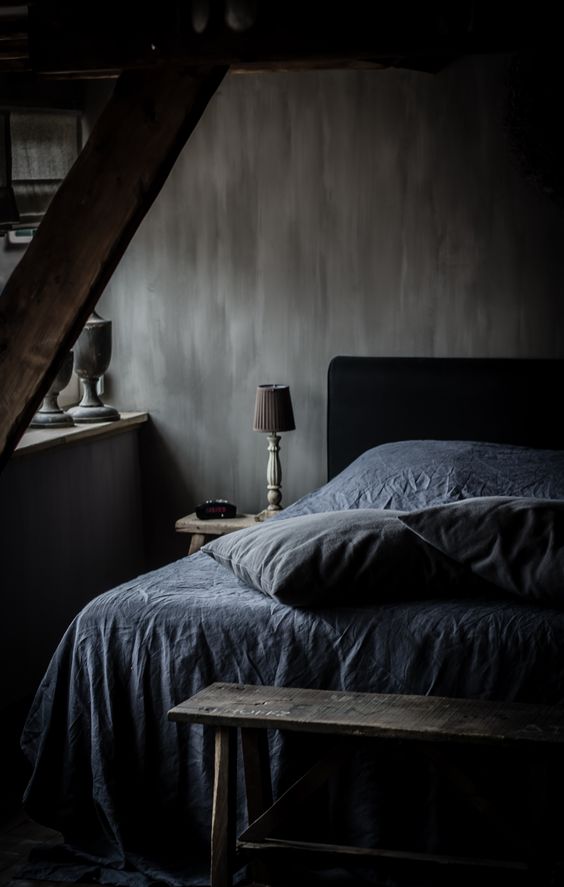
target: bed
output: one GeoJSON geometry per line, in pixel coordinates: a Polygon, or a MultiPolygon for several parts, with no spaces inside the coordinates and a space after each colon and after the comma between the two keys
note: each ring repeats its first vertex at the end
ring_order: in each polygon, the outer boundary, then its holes
{"type": "MultiPolygon", "coordinates": [[[[214,681],[564,703],[564,609],[558,600],[522,598],[479,577],[480,587],[397,588],[374,596],[327,598],[294,605],[249,585],[212,554],[203,550],[99,596],[78,615],[62,640],[37,693],[21,741],[33,770],[24,801],[31,817],[64,833],[65,845],[39,853],[22,873],[27,878],[78,880],[145,887],[155,880],[177,886],[207,883],[212,760],[211,740],[202,728],[182,729],[165,718],[168,709],[214,681]]],[[[477,499],[532,499],[546,503],[564,501],[564,444],[558,412],[564,378],[563,361],[341,358],[330,363],[328,393],[328,484],[298,500],[269,525],[288,528],[296,521],[339,513],[338,520],[357,511],[370,521],[370,511],[401,515],[477,499]]],[[[422,808],[401,802],[371,761],[359,756],[339,777],[314,827],[331,828],[355,842],[378,843],[400,820],[402,837],[418,846],[435,848],[448,828],[429,775],[402,762],[407,785],[421,784],[422,808]]],[[[275,732],[270,739],[275,792],[291,780],[296,761],[308,754],[308,741],[275,732]]],[[[222,539],[245,539],[246,530],[222,539]]]]}

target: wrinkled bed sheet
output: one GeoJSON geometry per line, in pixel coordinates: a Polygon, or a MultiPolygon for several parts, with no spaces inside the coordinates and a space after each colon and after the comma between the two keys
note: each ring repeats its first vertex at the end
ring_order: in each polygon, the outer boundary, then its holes
{"type": "MultiPolygon", "coordinates": [[[[202,552],[132,581],[93,600],[71,624],[50,665],[31,709],[21,744],[34,769],[24,802],[31,817],[64,833],[66,846],[41,853],[22,873],[23,877],[80,880],[144,887],[153,881],[191,885],[207,883],[213,749],[211,731],[168,722],[167,710],[214,680],[379,692],[427,694],[556,703],[564,703],[564,613],[508,598],[385,603],[372,608],[292,609],[246,586],[202,552]]],[[[410,508],[476,495],[475,484],[482,484],[483,493],[564,497],[564,456],[555,453],[551,482],[545,482],[547,457],[535,456],[524,473],[502,450],[469,452],[468,472],[444,470],[447,453],[435,457],[416,441],[405,473],[406,453],[390,446],[379,481],[367,455],[360,465],[364,493],[351,502],[360,481],[350,471],[288,509],[285,515],[352,507],[410,508]],[[437,470],[429,470],[430,457],[436,458],[437,470]]],[[[372,845],[385,840],[386,817],[379,816],[387,795],[371,790],[371,765],[362,753],[353,754],[327,807],[330,828],[339,826],[339,837],[372,845]]],[[[284,787],[315,748],[318,738],[271,733],[274,791],[284,787]]],[[[413,836],[424,845],[434,847],[438,826],[424,797],[423,829],[411,798],[400,800],[401,829],[407,838],[413,811],[413,836]]],[[[388,791],[397,806],[397,782],[388,791]]],[[[407,781],[415,788],[417,767],[407,781]]]]}
{"type": "MultiPolygon", "coordinates": [[[[212,773],[210,738],[200,727],[186,728],[167,721],[167,709],[215,680],[382,692],[428,694],[508,699],[564,702],[564,613],[504,600],[481,602],[471,600],[386,604],[375,608],[311,611],[288,608],[245,586],[201,552],[106,593],[89,604],[70,627],[46,675],[28,720],[22,746],[35,767],[25,802],[31,817],[60,830],[83,859],[61,850],[28,868],[27,877],[101,879],[109,883],[144,884],[153,879],[180,885],[206,883],[212,773]]],[[[356,797],[353,818],[360,824],[367,822],[371,800],[356,797]]],[[[275,786],[284,755],[280,749],[275,756],[275,786]]]]}

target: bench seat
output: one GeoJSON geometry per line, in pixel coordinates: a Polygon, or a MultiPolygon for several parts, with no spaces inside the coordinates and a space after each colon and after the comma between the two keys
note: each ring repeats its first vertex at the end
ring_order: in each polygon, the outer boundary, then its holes
{"type": "MultiPolygon", "coordinates": [[[[169,711],[169,719],[181,723],[203,724],[216,729],[214,793],[213,792],[211,887],[230,887],[236,862],[259,859],[253,866],[254,880],[270,881],[269,873],[280,856],[311,854],[330,859],[354,856],[407,863],[502,869],[514,875],[526,875],[535,887],[559,882],[555,823],[548,824],[547,810],[535,809],[527,839],[520,833],[514,842],[522,852],[519,859],[485,859],[477,857],[452,857],[405,851],[284,840],[275,837],[276,826],[288,821],[294,809],[331,776],[343,751],[339,737],[361,737],[417,744],[432,761],[443,763],[443,754],[437,755],[438,744],[480,744],[484,746],[514,748],[522,752],[528,765],[534,762],[539,798],[548,798],[548,785],[562,768],[555,765],[564,741],[564,707],[438,697],[363,693],[310,689],[215,683],[169,711]],[[325,734],[336,738],[337,744],[273,803],[266,729],[275,729],[325,734]],[[235,731],[241,731],[249,827],[235,841],[235,731]]],[[[448,767],[452,781],[499,831],[512,838],[511,825],[489,800],[485,802],[463,772],[449,762],[448,767]]]]}

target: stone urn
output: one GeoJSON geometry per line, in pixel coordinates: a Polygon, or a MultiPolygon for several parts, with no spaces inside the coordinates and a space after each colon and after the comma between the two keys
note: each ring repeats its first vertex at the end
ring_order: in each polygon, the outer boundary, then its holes
{"type": "Polygon", "coordinates": [[[48,428],[65,427],[74,425],[73,419],[70,414],[59,407],[58,400],[59,393],[69,384],[72,375],[73,367],[73,351],[69,351],[66,355],[39,409],[35,414],[30,424],[31,428],[48,428]]]}
{"type": "Polygon", "coordinates": [[[83,396],[80,404],[69,411],[76,424],[114,421],[120,419],[120,414],[114,407],[104,404],[97,393],[97,383],[106,371],[110,363],[112,346],[111,321],[103,319],[95,310],[90,316],[81,333],[74,348],[74,369],[83,386],[83,396]]]}

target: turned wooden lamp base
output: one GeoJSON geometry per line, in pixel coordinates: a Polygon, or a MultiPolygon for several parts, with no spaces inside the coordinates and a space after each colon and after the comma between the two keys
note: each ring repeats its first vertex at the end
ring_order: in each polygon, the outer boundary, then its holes
{"type": "Polygon", "coordinates": [[[260,385],[257,389],[253,429],[267,434],[268,448],[267,481],[267,508],[257,516],[257,520],[264,520],[276,514],[282,510],[281,501],[282,496],[281,485],[282,475],[279,454],[280,436],[276,431],[289,431],[294,429],[295,425],[290,395],[288,385],[260,385]]]}
{"type": "Polygon", "coordinates": [[[280,504],[282,496],[281,485],[282,474],[279,456],[280,442],[280,435],[273,432],[267,435],[268,447],[267,482],[267,494],[268,504],[267,508],[260,512],[256,519],[261,521],[278,513],[283,509],[280,504]]]}

